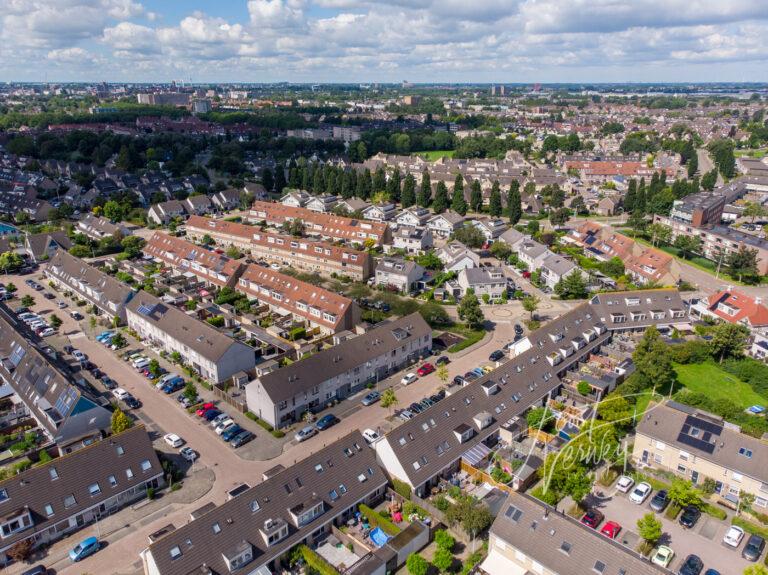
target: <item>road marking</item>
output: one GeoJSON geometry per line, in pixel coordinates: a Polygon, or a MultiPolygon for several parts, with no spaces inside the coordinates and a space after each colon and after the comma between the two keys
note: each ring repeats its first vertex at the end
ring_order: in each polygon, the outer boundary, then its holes
{"type": "Polygon", "coordinates": [[[69,334],[68,336],[70,340],[82,338],[84,338],[87,336],[83,333],[81,332],[75,332],[77,333],[69,334]]]}

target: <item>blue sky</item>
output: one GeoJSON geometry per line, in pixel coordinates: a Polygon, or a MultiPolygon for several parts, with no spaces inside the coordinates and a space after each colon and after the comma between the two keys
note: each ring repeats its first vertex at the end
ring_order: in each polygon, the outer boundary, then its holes
{"type": "Polygon", "coordinates": [[[768,81],[768,2],[754,0],[472,0],[191,0],[0,0],[0,80],[49,81],[204,81],[389,82],[549,82],[768,81]]]}

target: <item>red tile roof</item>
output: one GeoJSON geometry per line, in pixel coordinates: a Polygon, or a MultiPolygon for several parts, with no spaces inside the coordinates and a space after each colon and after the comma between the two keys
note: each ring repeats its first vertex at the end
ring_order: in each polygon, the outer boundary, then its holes
{"type": "Polygon", "coordinates": [[[714,294],[708,298],[708,310],[725,321],[732,323],[747,321],[752,327],[764,326],[768,326],[768,308],[759,301],[754,299],[743,293],[736,290],[724,290],[714,294]],[[734,314],[732,315],[726,311],[726,307],[730,308],[734,310],[734,314]]]}

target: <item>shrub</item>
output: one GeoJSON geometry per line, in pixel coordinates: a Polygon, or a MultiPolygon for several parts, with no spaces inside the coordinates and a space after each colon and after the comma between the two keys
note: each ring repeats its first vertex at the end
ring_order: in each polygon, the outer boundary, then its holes
{"type": "Polygon", "coordinates": [[[560,501],[560,497],[558,495],[554,490],[550,489],[545,490],[541,487],[538,487],[531,492],[532,496],[547,504],[551,506],[555,506],[560,501]]]}
{"type": "Polygon", "coordinates": [[[393,536],[398,534],[401,530],[387,517],[382,517],[369,507],[361,504],[359,510],[364,517],[365,517],[372,528],[379,527],[388,535],[393,536]]]}
{"type": "Polygon", "coordinates": [[[155,489],[151,487],[148,487],[146,491],[147,497],[147,498],[151,500],[154,499],[155,493],[155,489]]]}
{"type": "Polygon", "coordinates": [[[338,575],[338,571],[334,567],[318,554],[305,545],[301,545],[299,548],[299,553],[309,567],[321,575],[338,575]]]}
{"type": "Polygon", "coordinates": [[[11,546],[7,553],[15,562],[24,562],[30,557],[33,546],[33,540],[29,538],[20,541],[11,546]]]}
{"type": "Polygon", "coordinates": [[[446,549],[442,548],[438,548],[433,557],[433,565],[440,571],[444,573],[450,571],[451,567],[452,567],[454,562],[454,558],[450,551],[446,549]]]}
{"type": "Polygon", "coordinates": [[[455,538],[449,534],[446,530],[441,530],[436,531],[434,535],[434,540],[438,548],[442,549],[446,549],[447,551],[452,552],[454,548],[455,544],[455,538]]]}
{"type": "Polygon", "coordinates": [[[410,486],[406,483],[393,477],[392,482],[394,491],[404,498],[409,500],[411,496],[411,490],[410,486]]]}
{"type": "Polygon", "coordinates": [[[577,386],[577,390],[582,396],[586,396],[590,393],[592,388],[588,382],[584,380],[582,380],[578,382],[577,386]]]}
{"type": "Polygon", "coordinates": [[[429,563],[421,556],[415,553],[409,555],[406,562],[406,566],[408,571],[410,575],[427,575],[429,568],[429,563]]]}
{"type": "Polygon", "coordinates": [[[674,502],[670,502],[669,506],[665,512],[665,517],[670,520],[674,521],[677,517],[681,511],[681,507],[674,502]]]}
{"type": "Polygon", "coordinates": [[[450,503],[445,497],[441,495],[436,498],[434,502],[435,507],[441,512],[445,512],[450,507],[450,503]]]}

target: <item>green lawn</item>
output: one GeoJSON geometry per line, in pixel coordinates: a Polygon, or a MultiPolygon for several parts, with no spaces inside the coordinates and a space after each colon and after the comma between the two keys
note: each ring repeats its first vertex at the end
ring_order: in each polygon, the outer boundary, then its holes
{"type": "Polygon", "coordinates": [[[703,364],[674,364],[674,368],[677,374],[679,383],[691,391],[705,394],[712,399],[728,399],[744,408],[757,404],[765,405],[768,399],[755,392],[748,384],[721,369],[715,363],[705,363],[703,364]]]}
{"type": "Polygon", "coordinates": [[[435,150],[431,151],[422,151],[414,152],[410,155],[422,156],[429,161],[434,161],[439,159],[443,157],[452,158],[455,152],[454,150],[435,150]]]}

